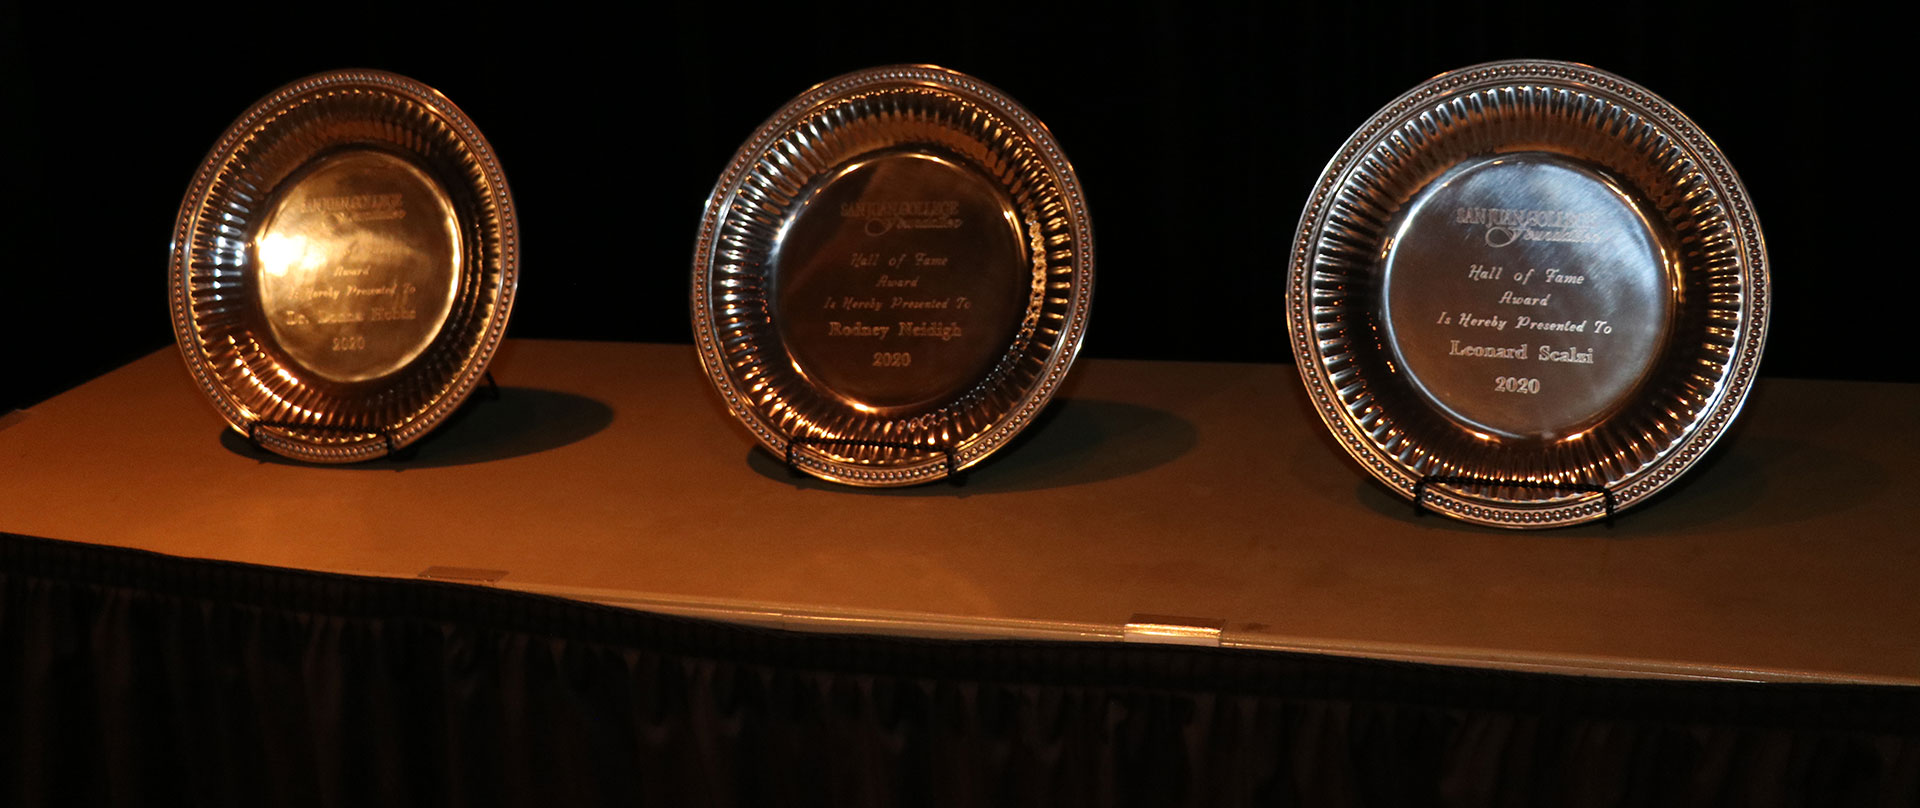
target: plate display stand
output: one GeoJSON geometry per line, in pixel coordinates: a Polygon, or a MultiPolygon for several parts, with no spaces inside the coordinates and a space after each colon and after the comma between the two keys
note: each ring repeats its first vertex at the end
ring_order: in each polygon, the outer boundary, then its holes
{"type": "Polygon", "coordinates": [[[1517,487],[1535,490],[1598,494],[1603,497],[1604,509],[1602,524],[1609,528],[1613,527],[1616,510],[1616,500],[1611,490],[1602,485],[1582,483],[1559,483],[1506,480],[1469,476],[1427,474],[1420,477],[1415,483],[1412,494],[1412,500],[1416,515],[1423,516],[1430,511],[1426,506],[1426,493],[1432,485],[1448,485],[1453,486],[1476,485],[1517,487]]]}
{"type": "Polygon", "coordinates": [[[246,436],[249,443],[256,449],[263,452],[272,451],[260,441],[259,431],[264,428],[294,429],[339,434],[345,436],[370,435],[380,438],[385,448],[382,456],[391,461],[400,459],[396,453],[397,445],[395,437],[390,430],[365,430],[356,428],[325,425],[303,425],[291,422],[271,420],[256,420],[248,423],[246,430],[246,436]]]}
{"type": "MultiPolygon", "coordinates": [[[[813,476],[798,464],[798,451],[805,447],[828,448],[919,449],[927,448],[920,444],[840,438],[815,438],[800,436],[789,436],[783,456],[783,461],[788,470],[796,477],[813,476]]],[[[964,485],[965,476],[961,471],[957,452],[950,443],[935,447],[943,455],[945,474],[943,479],[955,486],[964,485]]]]}
{"type": "MultiPolygon", "coordinates": [[[[245,431],[247,441],[256,450],[266,453],[274,452],[260,440],[259,431],[264,428],[294,429],[352,435],[370,435],[380,438],[385,452],[380,456],[392,462],[400,462],[412,457],[418,443],[406,447],[407,451],[402,451],[397,438],[391,430],[367,430],[345,427],[303,424],[267,419],[248,421],[245,431]]],[[[477,403],[498,400],[500,396],[499,388],[490,371],[483,374],[482,387],[455,412],[454,417],[477,403]]]]}

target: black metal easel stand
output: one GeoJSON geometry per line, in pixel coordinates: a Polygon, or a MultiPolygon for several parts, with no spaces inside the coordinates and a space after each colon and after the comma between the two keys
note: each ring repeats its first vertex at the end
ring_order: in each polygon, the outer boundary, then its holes
{"type": "MultiPolygon", "coordinates": [[[[784,457],[785,464],[792,475],[799,478],[807,474],[797,463],[797,450],[803,446],[811,446],[831,448],[848,447],[863,447],[923,450],[929,448],[921,444],[850,439],[798,437],[790,437],[787,442],[784,457]]],[[[955,486],[963,486],[966,476],[959,471],[956,451],[950,446],[944,445],[936,448],[944,454],[946,470],[945,480],[955,486]]]]}
{"type": "MultiPolygon", "coordinates": [[[[372,430],[324,425],[304,424],[273,420],[255,420],[247,424],[246,435],[249,442],[256,450],[265,452],[270,451],[260,443],[259,430],[263,428],[274,428],[351,435],[372,435],[380,437],[385,447],[384,458],[391,462],[402,462],[414,456],[420,443],[416,442],[404,449],[397,446],[395,437],[391,430],[372,430]]],[[[490,371],[483,374],[484,385],[462,406],[462,411],[476,402],[497,401],[500,397],[499,388],[490,371]]]]}
{"type": "Polygon", "coordinates": [[[1605,512],[1604,523],[1610,529],[1614,524],[1616,504],[1612,491],[1601,485],[1585,483],[1547,483],[1505,480],[1465,476],[1429,475],[1421,476],[1413,488],[1413,500],[1416,516],[1424,515],[1428,510],[1424,502],[1428,487],[1435,484],[1461,486],[1468,485],[1481,485],[1513,487],[1579,493],[1596,493],[1603,496],[1605,512]]]}

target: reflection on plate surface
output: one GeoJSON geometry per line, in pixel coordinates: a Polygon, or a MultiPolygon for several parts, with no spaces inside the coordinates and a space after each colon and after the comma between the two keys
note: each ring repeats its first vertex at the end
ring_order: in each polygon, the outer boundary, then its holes
{"type": "Polygon", "coordinates": [[[1329,165],[1301,220],[1289,288],[1289,328],[1300,370],[1317,409],[1346,450],[1386,484],[1410,497],[1423,478],[1455,480],[1425,486],[1425,504],[1467,521],[1510,527],[1549,527],[1604,517],[1603,487],[1621,508],[1641,501],[1680,475],[1720,436],[1745,400],[1764,340],[1769,302],[1764,242],[1740,181],[1714,145],[1684,116],[1644,89],[1589,67],[1531,60],[1485,65],[1442,75],[1405,94],[1358,131],[1329,165]]]}
{"type": "Polygon", "coordinates": [[[881,486],[920,483],[972,465],[1002,446],[1044,406],[1069,368],[1084,330],[1093,272],[1090,228],[1073,171],[1043,125],[999,91],[961,74],[928,65],[863,70],[814,87],[774,116],[740,149],[709,201],[694,261],[693,316],[701,361],[731,410],[766,447],[816,476],[847,484],[881,486]]]}
{"type": "Polygon", "coordinates": [[[949,400],[988,374],[1017,332],[1028,298],[1026,257],[1020,248],[1020,227],[1010,200],[984,178],[959,163],[930,154],[909,151],[860,159],[820,181],[811,196],[795,205],[792,220],[770,250],[774,324],[802,374],[816,384],[879,412],[909,411],[949,400]],[[885,209],[891,189],[913,189],[913,195],[938,200],[936,213],[909,222],[885,209]],[[876,370],[868,348],[905,349],[910,363],[876,370]],[[912,329],[931,329],[924,338],[908,334],[912,329]]]}
{"type": "Polygon", "coordinates": [[[336,382],[359,382],[392,374],[422,354],[451,311],[462,256],[458,228],[449,199],[427,175],[402,159],[380,151],[350,151],[321,158],[300,177],[289,179],[254,241],[261,304],[273,337],[296,363],[336,382]]]}
{"type": "Polygon", "coordinates": [[[177,341],[198,384],[231,425],[277,453],[312,462],[347,462],[372,458],[417,440],[448,415],[481,378],[505,327],[517,278],[517,243],[510,195],[488,143],[445,96],[406,78],[374,71],[341,71],[298,81],[263,99],[237,121],[210,153],[183,202],[175,233],[171,271],[172,308],[177,341]]]}
{"type": "Polygon", "coordinates": [[[1406,206],[1380,269],[1387,342],[1413,387],[1429,402],[1470,427],[1507,438],[1557,439],[1586,430],[1625,400],[1647,373],[1667,332],[1677,290],[1664,242],[1628,191],[1599,171],[1551,153],[1517,153],[1467,161],[1434,182],[1406,206]],[[1483,383],[1484,371],[1514,369],[1526,389],[1509,391],[1483,383]],[[1509,211],[1547,211],[1553,214],[1520,216],[1509,211]]]}

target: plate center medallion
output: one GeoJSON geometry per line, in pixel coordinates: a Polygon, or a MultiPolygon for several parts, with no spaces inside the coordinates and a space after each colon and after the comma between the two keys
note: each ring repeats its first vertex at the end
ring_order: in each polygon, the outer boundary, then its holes
{"type": "Polygon", "coordinates": [[[329,381],[349,383],[381,378],[404,368],[427,349],[451,313],[462,262],[462,245],[453,207],[443,190],[413,163],[383,151],[360,149],[340,152],[319,160],[284,183],[252,244],[262,312],[278,345],[299,365],[329,381]]]}
{"type": "Polygon", "coordinates": [[[917,150],[896,150],[863,156],[827,173],[799,200],[771,252],[775,327],[796,370],[820,389],[831,391],[857,411],[895,413],[944,405],[987,377],[1020,327],[1034,285],[1021,280],[1033,274],[1032,258],[1021,242],[1022,230],[1010,198],[968,163],[917,150]]]}
{"type": "Polygon", "coordinates": [[[1675,260],[1641,202],[1608,175],[1580,161],[1544,152],[1518,152],[1466,162],[1449,170],[1416,195],[1398,218],[1382,255],[1383,317],[1393,357],[1423,399],[1458,424],[1486,438],[1573,440],[1624,404],[1655,365],[1679,299],[1675,260]]]}

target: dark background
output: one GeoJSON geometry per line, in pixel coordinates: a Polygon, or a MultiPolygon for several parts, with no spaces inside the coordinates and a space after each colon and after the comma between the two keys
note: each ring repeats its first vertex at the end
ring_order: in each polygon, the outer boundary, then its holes
{"type": "Polygon", "coordinates": [[[1907,350],[1901,217],[1867,189],[1895,186],[1899,149],[1872,61],[1884,58],[1861,34],[1875,23],[1830,5],[1767,13],[1732,4],[1373,4],[1340,1],[1305,4],[1117,4],[1079,9],[1051,5],[899,3],[765,6],[691,2],[671,11],[590,10],[557,4],[406,7],[239,3],[110,15],[83,3],[0,9],[0,145],[5,147],[0,297],[0,412],[27,406],[171,342],[165,287],[169,232],[190,177],[227,124],[279,85],[321,70],[365,66],[403,73],[442,90],[486,132],[504,165],[522,217],[523,271],[510,337],[687,342],[690,256],[705,197],[736,148],[765,118],[806,87],[852,69],[903,61],[942,64],[998,85],[1048,123],[1079,172],[1096,226],[1097,282],[1086,356],[1290,362],[1282,317],[1287,244],[1317,174],[1355,127],[1400,93],[1438,72],[1500,58],[1545,57],[1589,63],[1651,88],[1688,114],[1725,150],[1748,186],[1768,239],[1776,297],[1764,375],[1920,381],[1907,350]]]}

